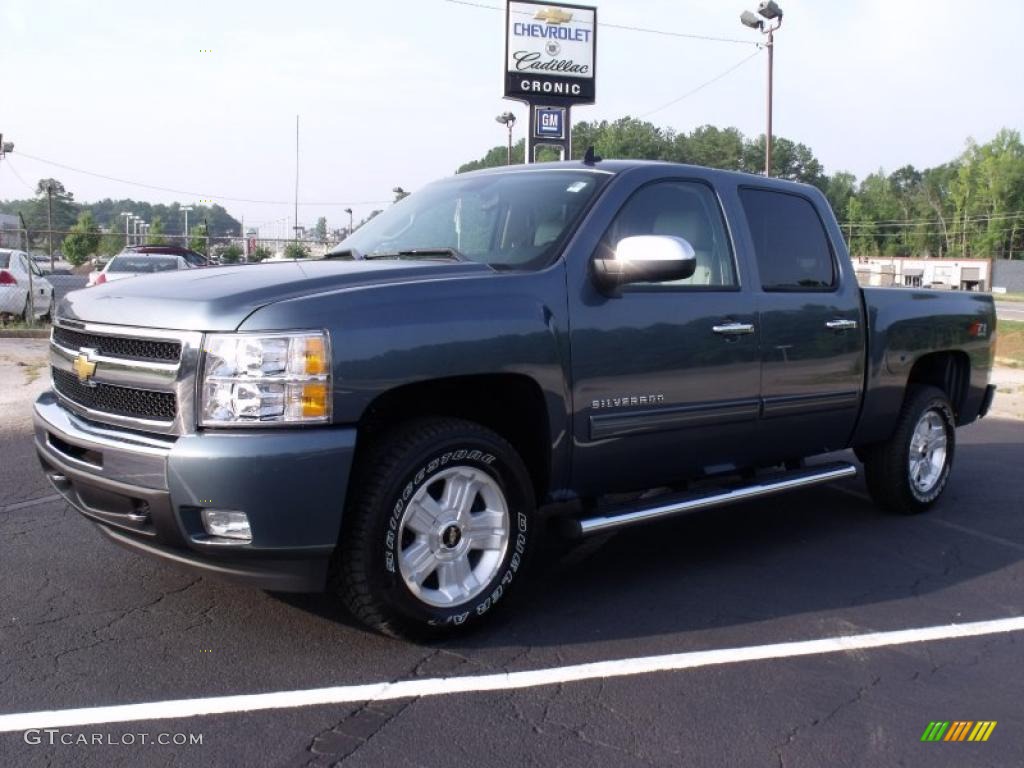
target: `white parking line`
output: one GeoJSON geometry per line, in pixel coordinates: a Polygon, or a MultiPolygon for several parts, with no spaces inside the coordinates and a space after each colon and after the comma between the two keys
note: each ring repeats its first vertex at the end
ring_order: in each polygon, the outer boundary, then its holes
{"type": "Polygon", "coordinates": [[[0,715],[0,732],[6,732],[136,721],[182,718],[219,714],[479,692],[512,690],[566,683],[698,668],[707,666],[825,654],[1013,632],[1024,630],[1024,616],[1003,619],[774,644],[605,661],[519,672],[391,682],[256,694],[175,700],[123,705],[0,715]]]}

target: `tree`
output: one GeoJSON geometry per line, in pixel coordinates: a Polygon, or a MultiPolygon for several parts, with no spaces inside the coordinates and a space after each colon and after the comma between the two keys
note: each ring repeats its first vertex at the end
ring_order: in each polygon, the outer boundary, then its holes
{"type": "Polygon", "coordinates": [[[294,241],[287,244],[284,250],[284,257],[290,259],[302,259],[309,258],[310,254],[309,248],[300,242],[294,241]]]}
{"type": "Polygon", "coordinates": [[[327,237],[327,218],[322,216],[318,218],[315,229],[315,232],[317,240],[322,243],[326,241],[327,237]]]}
{"type": "Polygon", "coordinates": [[[147,234],[146,243],[153,245],[159,245],[167,243],[164,235],[164,225],[161,216],[155,216],[152,221],[147,234]]]}
{"type": "Polygon", "coordinates": [[[72,227],[69,234],[64,238],[63,251],[66,259],[75,267],[85,263],[91,255],[95,253],[99,247],[102,236],[100,228],[96,225],[90,212],[86,211],[79,215],[77,222],[72,227]]]}
{"type": "Polygon", "coordinates": [[[206,229],[203,224],[198,224],[190,228],[190,233],[189,248],[198,252],[205,253],[208,239],[206,229]]]}
{"type": "Polygon", "coordinates": [[[260,262],[269,258],[273,255],[273,252],[267,247],[263,245],[259,245],[249,256],[250,261],[260,262]]]}
{"type": "Polygon", "coordinates": [[[243,249],[238,245],[233,242],[220,250],[219,256],[222,263],[227,264],[234,264],[239,262],[243,255],[243,249]]]}

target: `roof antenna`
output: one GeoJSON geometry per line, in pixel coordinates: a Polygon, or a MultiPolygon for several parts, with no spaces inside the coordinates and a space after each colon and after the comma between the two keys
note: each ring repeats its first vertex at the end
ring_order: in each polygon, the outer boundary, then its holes
{"type": "Polygon", "coordinates": [[[590,145],[587,150],[582,161],[584,165],[594,165],[602,160],[603,158],[595,154],[594,146],[590,145]]]}

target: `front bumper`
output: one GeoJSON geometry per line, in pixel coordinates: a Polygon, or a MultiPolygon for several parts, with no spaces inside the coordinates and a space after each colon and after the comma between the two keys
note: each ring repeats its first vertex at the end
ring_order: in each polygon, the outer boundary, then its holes
{"type": "Polygon", "coordinates": [[[66,411],[49,391],[35,402],[34,424],[36,448],[42,467],[56,490],[83,515],[97,523],[107,536],[122,546],[206,573],[277,591],[320,591],[325,587],[328,562],[337,542],[355,445],[355,429],[339,427],[226,432],[208,431],[176,438],[145,435],[101,426],[66,411]],[[254,534],[251,543],[239,543],[207,536],[200,519],[204,508],[241,510],[247,513],[254,534]]]}

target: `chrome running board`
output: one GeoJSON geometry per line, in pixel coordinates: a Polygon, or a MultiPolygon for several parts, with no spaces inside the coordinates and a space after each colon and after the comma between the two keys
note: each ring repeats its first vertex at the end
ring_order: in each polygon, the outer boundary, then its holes
{"type": "Polygon", "coordinates": [[[639,508],[633,506],[610,509],[601,515],[570,522],[570,532],[578,536],[586,536],[705,509],[835,481],[841,479],[856,476],[857,471],[854,465],[844,462],[837,462],[778,474],[756,483],[738,486],[728,490],[717,490],[710,493],[690,494],[653,507],[639,508]]]}

